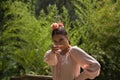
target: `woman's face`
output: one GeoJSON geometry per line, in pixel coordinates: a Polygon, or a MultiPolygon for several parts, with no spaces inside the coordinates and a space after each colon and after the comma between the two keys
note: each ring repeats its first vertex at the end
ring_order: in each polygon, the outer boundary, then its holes
{"type": "Polygon", "coordinates": [[[53,41],[56,46],[60,45],[63,46],[59,49],[63,50],[69,46],[69,44],[68,37],[64,35],[56,34],[58,35],[55,35],[52,37],[53,41]]]}

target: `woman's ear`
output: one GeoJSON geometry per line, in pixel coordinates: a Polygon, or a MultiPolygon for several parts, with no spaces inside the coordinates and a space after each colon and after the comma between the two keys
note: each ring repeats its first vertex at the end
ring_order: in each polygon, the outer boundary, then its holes
{"type": "Polygon", "coordinates": [[[70,43],[70,41],[67,35],[65,37],[67,38],[69,45],[70,43]]]}
{"type": "Polygon", "coordinates": [[[64,37],[68,38],[66,39],[69,40],[67,35],[64,37]]]}

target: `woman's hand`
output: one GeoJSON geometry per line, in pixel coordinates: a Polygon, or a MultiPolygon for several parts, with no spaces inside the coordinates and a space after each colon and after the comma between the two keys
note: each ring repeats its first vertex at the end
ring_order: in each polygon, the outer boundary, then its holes
{"type": "Polygon", "coordinates": [[[58,45],[52,45],[52,52],[56,54],[59,54],[61,51],[60,47],[62,46],[58,45]]]}

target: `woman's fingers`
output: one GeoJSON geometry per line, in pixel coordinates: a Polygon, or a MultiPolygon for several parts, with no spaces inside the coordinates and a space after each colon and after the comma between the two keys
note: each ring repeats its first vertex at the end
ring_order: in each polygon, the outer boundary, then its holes
{"type": "Polygon", "coordinates": [[[52,52],[55,53],[59,53],[60,48],[57,46],[52,45],[52,52]]]}

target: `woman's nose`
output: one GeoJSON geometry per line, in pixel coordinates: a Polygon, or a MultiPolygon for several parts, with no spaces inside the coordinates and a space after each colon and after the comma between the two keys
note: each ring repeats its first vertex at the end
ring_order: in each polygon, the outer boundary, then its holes
{"type": "Polygon", "coordinates": [[[56,42],[55,45],[60,45],[60,43],[58,42],[56,42]]]}

